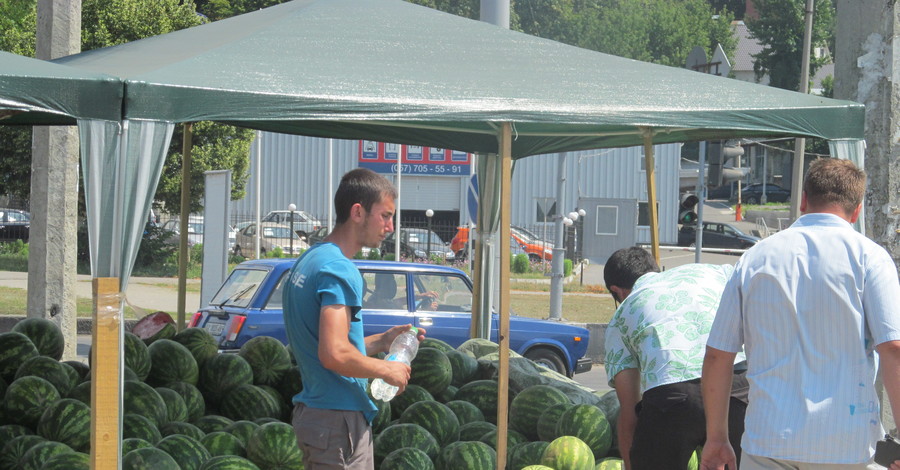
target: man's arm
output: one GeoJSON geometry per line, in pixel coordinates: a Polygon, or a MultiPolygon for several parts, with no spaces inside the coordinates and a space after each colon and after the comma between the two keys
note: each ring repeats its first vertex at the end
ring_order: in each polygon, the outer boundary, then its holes
{"type": "Polygon", "coordinates": [[[723,470],[727,464],[729,469],[736,469],[736,455],[729,441],[728,426],[728,413],[734,364],[736,354],[720,350],[707,346],[702,371],[701,386],[706,418],[707,439],[703,449],[701,464],[701,470],[723,470]]]}
{"type": "MultiPolygon", "coordinates": [[[[370,356],[377,354],[381,352],[388,353],[391,345],[396,337],[412,328],[412,324],[406,324],[393,327],[383,333],[371,335],[365,338],[366,354],[370,356]]],[[[417,337],[420,342],[424,339],[426,330],[423,328],[417,328],[418,332],[417,337]]]]}
{"type": "MultiPolygon", "coordinates": [[[[900,341],[887,341],[876,346],[880,362],[879,367],[892,411],[895,422],[900,422],[900,387],[900,341]]],[[[891,470],[900,470],[900,461],[895,461],[890,467],[891,470]]]]}
{"type": "Polygon", "coordinates": [[[640,400],[640,376],[639,369],[624,369],[614,376],[614,386],[620,405],[620,409],[617,424],[617,430],[619,451],[625,463],[626,470],[630,470],[631,466],[630,459],[630,451],[637,422],[637,415],[635,411],[635,406],[640,400]]]}

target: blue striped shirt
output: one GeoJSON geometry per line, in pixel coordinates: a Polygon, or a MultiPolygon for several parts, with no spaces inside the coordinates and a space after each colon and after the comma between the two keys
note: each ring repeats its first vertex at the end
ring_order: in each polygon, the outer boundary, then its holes
{"type": "Polygon", "coordinates": [[[875,374],[874,347],[882,342],[900,340],[900,316],[897,311],[900,288],[896,266],[885,249],[856,231],[846,221],[831,214],[804,214],[788,229],[765,239],[743,255],[725,289],[707,344],[719,350],[737,352],[743,347],[747,357],[750,392],[742,448],[747,454],[812,463],[849,464],[868,462],[873,454],[875,442],[883,435],[878,399],[874,387],[875,374]]]}

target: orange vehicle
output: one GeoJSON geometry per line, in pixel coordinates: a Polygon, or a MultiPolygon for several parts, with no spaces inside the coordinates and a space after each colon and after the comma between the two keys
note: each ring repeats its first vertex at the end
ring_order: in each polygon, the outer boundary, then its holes
{"type": "MultiPolygon", "coordinates": [[[[554,244],[541,239],[531,232],[520,227],[515,226],[511,226],[511,237],[515,242],[529,257],[530,261],[537,261],[544,260],[551,261],[553,256],[552,252],[554,244]]],[[[459,226],[456,234],[451,241],[450,246],[451,250],[456,254],[457,259],[465,259],[468,249],[467,245],[469,240],[469,227],[465,226],[459,226]]]]}

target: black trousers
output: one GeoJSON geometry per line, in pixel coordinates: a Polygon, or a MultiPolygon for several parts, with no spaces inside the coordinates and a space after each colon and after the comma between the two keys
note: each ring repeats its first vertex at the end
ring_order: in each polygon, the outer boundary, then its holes
{"type": "MultiPolygon", "coordinates": [[[[633,470],[685,470],[694,451],[706,441],[706,426],[699,379],[689,381],[669,384],[653,388],[644,393],[642,399],[636,406],[638,419],[630,455],[633,470]]],[[[735,373],[732,386],[732,391],[729,408],[729,439],[740,463],[740,442],[744,429],[744,418],[747,405],[746,401],[748,386],[744,371],[735,373]]]]}

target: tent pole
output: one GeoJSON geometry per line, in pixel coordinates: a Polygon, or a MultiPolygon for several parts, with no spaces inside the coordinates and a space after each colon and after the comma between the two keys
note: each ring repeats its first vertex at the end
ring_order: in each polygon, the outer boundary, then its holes
{"type": "Polygon", "coordinates": [[[190,204],[190,187],[192,164],[191,158],[192,142],[192,123],[185,123],[183,134],[183,153],[180,210],[179,232],[180,236],[179,243],[178,292],[177,305],[178,309],[176,327],[179,332],[185,327],[186,294],[186,274],[189,256],[188,247],[188,235],[190,204]]]}
{"type": "Polygon", "coordinates": [[[122,374],[122,346],[120,342],[122,336],[120,316],[121,303],[119,293],[120,283],[118,278],[112,277],[94,278],[92,282],[93,298],[92,357],[91,408],[91,468],[97,470],[116,470],[120,468],[121,450],[122,394],[121,380],[122,374]]]}
{"type": "Polygon", "coordinates": [[[512,160],[511,156],[512,128],[511,123],[505,121],[502,125],[500,136],[500,153],[502,178],[500,221],[500,239],[507,242],[499,243],[500,263],[500,286],[498,340],[499,349],[497,433],[497,470],[504,470],[507,456],[509,369],[510,292],[509,294],[510,258],[510,231],[512,160]]]}
{"type": "Polygon", "coordinates": [[[655,163],[653,144],[653,130],[650,128],[642,128],[644,140],[645,168],[647,183],[648,210],[650,222],[651,253],[658,264],[660,264],[659,233],[658,214],[656,188],[655,163]]]}

